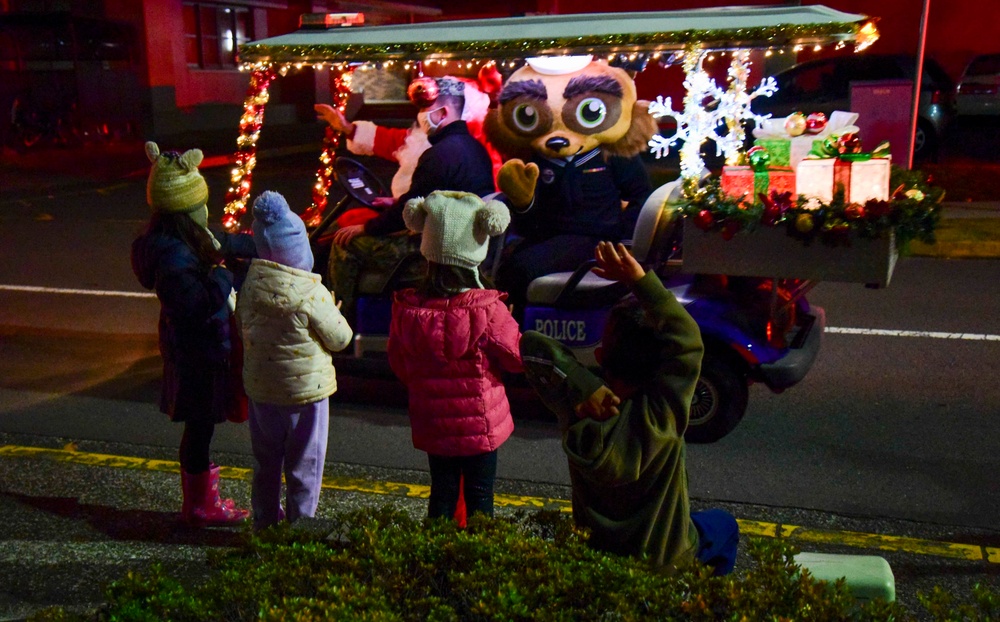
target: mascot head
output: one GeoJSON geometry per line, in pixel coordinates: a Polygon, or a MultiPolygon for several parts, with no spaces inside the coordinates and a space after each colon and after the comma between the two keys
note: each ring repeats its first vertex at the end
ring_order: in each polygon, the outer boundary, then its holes
{"type": "Polygon", "coordinates": [[[487,120],[487,132],[490,139],[501,151],[513,156],[521,156],[530,150],[551,158],[564,158],[586,153],[599,146],[608,155],[630,157],[642,152],[656,129],[655,120],[648,114],[648,102],[637,100],[634,82],[626,71],[586,57],[569,57],[569,59],[530,59],[526,65],[512,74],[504,85],[499,97],[499,107],[492,111],[487,120]]]}

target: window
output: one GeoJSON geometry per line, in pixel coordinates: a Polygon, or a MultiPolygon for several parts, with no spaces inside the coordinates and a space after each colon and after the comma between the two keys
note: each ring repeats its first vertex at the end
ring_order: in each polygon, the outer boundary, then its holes
{"type": "Polygon", "coordinates": [[[183,10],[185,41],[185,50],[188,66],[209,69],[234,68],[237,64],[236,53],[239,45],[248,42],[251,29],[251,13],[249,8],[232,5],[197,3],[184,3],[183,10]]]}

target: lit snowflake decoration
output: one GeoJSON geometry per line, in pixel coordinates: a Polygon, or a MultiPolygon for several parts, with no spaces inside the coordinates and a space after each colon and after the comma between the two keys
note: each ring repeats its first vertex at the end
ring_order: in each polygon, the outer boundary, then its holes
{"type": "Polygon", "coordinates": [[[660,96],[649,105],[649,112],[655,118],[667,116],[674,118],[677,124],[676,132],[670,136],[654,135],[649,142],[650,150],[657,159],[668,155],[671,147],[679,144],[681,176],[685,178],[699,178],[706,169],[701,154],[702,145],[709,140],[716,142],[716,155],[724,154],[728,163],[735,163],[741,152],[746,136],[744,121],[752,119],[759,123],[771,115],[760,116],[752,112],[751,103],[756,97],[772,95],[777,89],[775,81],[769,77],[750,93],[745,87],[750,73],[749,51],[735,51],[728,75],[728,89],[721,89],[704,69],[703,64],[708,52],[700,50],[687,50],[683,58],[685,94],[682,111],[674,111],[671,99],[660,96]]]}

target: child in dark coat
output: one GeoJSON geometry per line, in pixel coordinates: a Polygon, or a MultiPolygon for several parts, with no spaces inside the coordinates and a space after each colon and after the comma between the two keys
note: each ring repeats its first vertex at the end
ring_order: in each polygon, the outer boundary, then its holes
{"type": "Polygon", "coordinates": [[[252,235],[214,234],[208,230],[208,186],[197,169],[203,158],[201,150],[193,149],[181,154],[160,151],[156,143],[148,142],[144,147],[152,166],[147,185],[147,201],[153,212],[147,228],[131,245],[131,264],[142,287],[155,290],[161,306],[159,322],[159,344],[164,367],[160,409],[176,422],[184,423],[180,454],[183,495],[182,520],[194,526],[235,524],[246,519],[248,511],[236,507],[232,500],[219,498],[219,468],[210,462],[209,449],[216,424],[226,421],[236,398],[235,373],[230,369],[232,345],[230,323],[234,276],[224,265],[225,257],[255,257],[255,248],[252,235]]]}
{"type": "Polygon", "coordinates": [[[734,517],[718,509],[691,514],[686,470],[684,434],[704,349],[697,324],[652,272],[646,273],[624,246],[601,241],[595,252],[598,265],[594,270],[599,276],[628,284],[635,295],[616,306],[609,317],[597,355],[603,378],[591,373],[560,343],[532,330],[524,333],[520,347],[528,380],[558,418],[571,477],[574,522],[592,531],[591,544],[604,551],[644,558],[655,564],[675,569],[688,565],[696,558],[715,567],[716,575],[730,572],[734,566],[739,529],[734,517]]]}

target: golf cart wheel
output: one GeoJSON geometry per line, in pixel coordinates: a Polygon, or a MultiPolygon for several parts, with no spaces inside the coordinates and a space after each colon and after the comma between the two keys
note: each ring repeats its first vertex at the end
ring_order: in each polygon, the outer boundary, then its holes
{"type": "Polygon", "coordinates": [[[707,350],[702,363],[701,375],[697,383],[690,410],[689,425],[685,435],[686,441],[694,443],[707,443],[717,441],[725,436],[735,428],[744,416],[748,401],[748,386],[745,374],[725,357],[707,350]]]}

